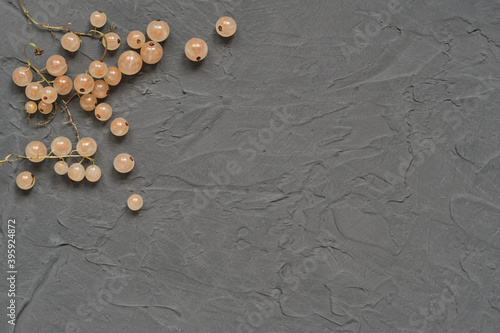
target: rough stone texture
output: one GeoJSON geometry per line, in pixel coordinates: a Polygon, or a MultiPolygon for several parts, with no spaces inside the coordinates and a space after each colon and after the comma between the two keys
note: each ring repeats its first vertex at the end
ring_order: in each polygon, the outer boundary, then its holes
{"type": "MultiPolygon", "coordinates": [[[[172,33],[164,44],[165,58],[156,66],[145,66],[140,74],[126,79],[106,98],[116,115],[128,119],[132,130],[121,140],[110,135],[109,128],[73,102],[71,108],[82,135],[93,137],[99,146],[96,158],[104,173],[99,183],[74,183],[53,173],[53,160],[36,165],[24,160],[0,168],[1,270],[1,332],[14,332],[6,322],[6,223],[9,218],[17,219],[18,311],[17,333],[50,332],[272,332],[412,332],[497,333],[500,326],[500,168],[499,104],[500,4],[497,0],[423,1],[338,0],[132,1],[24,0],[34,17],[57,25],[71,22],[75,31],[89,30],[89,13],[104,10],[124,42],[129,30],[144,30],[151,20],[161,18],[169,23],[172,33]],[[183,56],[184,43],[194,36],[207,40],[209,55],[202,63],[191,63],[183,56]],[[236,37],[225,41],[216,34],[213,24],[226,13],[238,22],[236,37]],[[136,167],[129,175],[118,175],[112,168],[113,157],[124,151],[136,157],[136,167]],[[37,185],[26,194],[15,187],[15,176],[24,169],[36,173],[37,185]],[[146,202],[141,212],[133,213],[126,208],[126,200],[131,193],[140,193],[146,202]]],[[[68,57],[73,78],[103,51],[97,40],[85,39],[81,51],[73,56],[64,52],[48,32],[27,23],[16,0],[0,2],[0,23],[2,27],[0,153],[22,152],[29,141],[40,140],[48,144],[59,134],[76,139],[65,114],[58,114],[51,126],[36,129],[23,118],[24,94],[9,78],[14,68],[23,63],[23,45],[35,41],[46,53],[35,62],[42,64],[51,54],[60,53],[68,57]]],[[[129,48],[124,44],[106,60],[115,65],[119,53],[129,48]]]]}

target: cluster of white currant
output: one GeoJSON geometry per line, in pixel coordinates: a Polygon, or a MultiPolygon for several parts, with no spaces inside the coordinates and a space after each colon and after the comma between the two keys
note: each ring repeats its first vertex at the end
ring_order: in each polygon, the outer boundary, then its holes
{"type": "MultiPolygon", "coordinates": [[[[60,160],[54,165],[55,172],[60,175],[67,175],[72,181],[79,182],[85,178],[92,183],[101,179],[101,171],[92,157],[97,149],[97,143],[90,137],[80,139],[78,131],[67,106],[74,97],[78,96],[81,108],[86,111],[94,111],[95,117],[101,121],[108,121],[113,113],[112,107],[107,103],[97,101],[108,97],[110,86],[117,86],[122,81],[122,75],[136,75],[145,64],[157,64],[163,58],[163,49],[160,43],[166,40],[170,33],[169,25],[161,20],[152,21],[147,27],[146,33],[150,40],[140,31],[136,30],[129,33],[127,37],[127,44],[134,50],[128,50],[119,55],[117,66],[108,66],[104,61],[107,50],[117,50],[121,44],[120,36],[114,32],[114,24],[106,35],[98,30],[106,25],[107,15],[101,11],[94,11],[89,19],[94,29],[89,33],[75,33],[63,27],[55,27],[66,32],[61,39],[61,45],[67,52],[75,52],[80,48],[82,36],[101,37],[105,49],[102,58],[91,62],[87,72],[77,75],[74,80],[67,76],[68,65],[66,59],[60,55],[53,55],[47,60],[45,69],[38,70],[29,60],[25,53],[28,66],[15,68],[12,77],[15,84],[25,88],[25,93],[29,100],[24,106],[28,118],[38,111],[42,114],[53,114],[48,122],[39,125],[46,125],[54,116],[57,111],[57,97],[69,95],[74,88],[76,92],[64,103],[72,125],[76,128],[78,141],[74,151],[71,141],[65,137],[56,137],[51,144],[51,151],[47,154],[47,147],[40,141],[29,142],[25,150],[26,157],[11,153],[5,160],[0,161],[0,165],[9,160],[11,155],[21,158],[26,158],[35,163],[41,162],[47,158],[56,158],[60,160]],[[81,162],[68,165],[64,158],[81,157],[81,162]],[[43,79],[34,83],[32,69],[43,79]],[[45,70],[55,79],[49,80],[42,74],[45,70]],[[81,164],[86,159],[93,163],[86,168],[81,164]],[[46,86],[41,85],[45,82],[46,86]]],[[[192,61],[201,61],[208,55],[208,47],[206,42],[199,38],[193,38],[185,44],[185,55],[192,61]]],[[[216,24],[216,31],[220,36],[231,37],[236,31],[236,23],[231,17],[221,17],[216,24]]],[[[135,162],[133,157],[125,153],[120,153],[114,160],[114,168],[121,173],[128,173],[134,168],[135,162]]],[[[30,171],[23,171],[17,177],[16,182],[19,188],[27,191],[35,185],[35,177],[30,171]]],[[[110,131],[116,136],[124,136],[129,130],[129,123],[124,118],[115,118],[110,125],[110,131]]],[[[140,195],[134,194],[127,201],[128,207],[134,211],[141,209],[144,201],[140,195]]],[[[38,23],[31,18],[20,0],[21,5],[25,13],[31,21],[52,31],[50,26],[38,23]]],[[[40,55],[44,52],[34,44],[28,43],[35,48],[35,55],[40,55]]]]}
{"type": "MultiPolygon", "coordinates": [[[[76,96],[80,97],[80,105],[84,111],[94,111],[96,118],[102,121],[106,121],[112,117],[112,107],[106,103],[98,103],[98,99],[106,98],[109,93],[109,86],[118,85],[122,78],[122,74],[131,75],[138,73],[142,67],[142,63],[154,64],[160,61],[163,55],[163,50],[159,43],[165,40],[169,34],[169,28],[165,21],[157,20],[148,24],[147,33],[151,40],[146,43],[146,39],[143,33],[139,31],[132,31],[127,38],[128,45],[134,49],[141,49],[140,55],[134,51],[126,51],[119,56],[118,67],[112,66],[108,67],[102,59],[91,62],[87,73],[78,74],[73,82],[66,74],[68,67],[66,59],[60,55],[53,55],[46,61],[46,66],[43,70],[39,70],[27,59],[28,67],[19,67],[14,70],[12,77],[15,84],[25,88],[25,94],[30,100],[25,105],[25,109],[29,116],[39,111],[43,114],[51,113],[58,97],[68,95],[75,88],[76,92],[70,99],[76,96]],[[41,76],[42,81],[33,83],[33,74],[32,69],[41,76]],[[48,81],[43,74],[44,69],[56,79],[48,81]],[[42,82],[47,83],[46,87],[42,87],[42,82]]],[[[19,158],[26,158],[35,163],[41,162],[47,158],[58,158],[59,160],[54,166],[55,172],[60,175],[67,175],[72,181],[79,182],[85,178],[91,182],[97,182],[101,177],[101,170],[92,157],[97,149],[97,143],[91,138],[80,138],[77,131],[78,140],[76,150],[72,149],[72,142],[66,137],[56,137],[51,144],[51,151],[47,154],[47,148],[44,143],[37,141],[30,142],[26,147],[24,156],[13,154],[9,155],[3,162],[8,161],[9,156],[13,155],[19,158]],[[64,159],[77,156],[83,159],[79,162],[69,165],[64,159]],[[86,159],[93,163],[86,168],[81,163],[86,159]]],[[[121,173],[127,173],[131,171],[135,164],[133,157],[125,153],[117,155],[113,164],[115,169],[121,173]]],[[[61,44],[64,49],[70,52],[76,52],[80,47],[82,34],[78,35],[73,32],[67,32],[61,39],[61,44]]],[[[119,36],[111,31],[106,34],[101,33],[97,30],[93,30],[94,33],[100,33],[102,37],[105,50],[116,50],[120,45],[121,41],[119,36]]],[[[28,171],[23,171],[16,177],[16,183],[22,190],[30,190],[35,184],[35,175],[28,171]]],[[[122,118],[115,118],[110,125],[110,131],[117,136],[124,136],[129,130],[129,122],[122,118]]],[[[90,20],[95,29],[104,27],[107,20],[106,15],[99,10],[91,14],[90,20]]],[[[142,198],[134,194],[128,201],[128,205],[133,211],[142,208],[142,198]]],[[[36,45],[29,43],[36,48],[35,54],[40,55],[44,53],[36,45]]]]}
{"type": "MultiPolygon", "coordinates": [[[[48,158],[56,158],[61,160],[54,164],[54,171],[61,176],[67,174],[72,181],[79,182],[85,178],[91,182],[95,182],[99,180],[101,176],[101,170],[98,166],[94,164],[94,160],[91,158],[95,153],[97,149],[97,143],[91,138],[83,138],[78,141],[75,151],[73,150],[71,141],[66,137],[61,136],[54,139],[51,144],[51,152],[47,154],[47,147],[41,141],[33,141],[28,144],[25,149],[25,155],[32,163],[38,163],[43,161],[48,158]],[[64,159],[70,157],[81,157],[82,161],[79,163],[73,163],[70,167],[64,159]],[[87,159],[93,163],[85,169],[81,163],[85,159],[87,159]],[[73,155],[76,151],[80,155],[73,155]]],[[[24,190],[31,189],[35,183],[35,179],[32,173],[30,178],[26,171],[18,175],[16,182],[19,187],[24,190]]]]}
{"type": "MultiPolygon", "coordinates": [[[[140,54],[132,50],[126,51],[121,54],[118,61],[118,66],[108,66],[104,61],[105,53],[102,59],[93,61],[89,65],[88,72],[77,75],[73,81],[66,74],[68,67],[66,59],[61,55],[53,55],[47,59],[45,70],[55,78],[50,81],[43,76],[42,71],[38,71],[28,60],[28,67],[24,66],[15,69],[12,76],[15,83],[21,87],[25,87],[25,95],[31,100],[25,104],[25,111],[29,114],[34,114],[37,110],[44,114],[50,113],[53,109],[53,104],[59,96],[68,95],[74,88],[80,99],[80,105],[84,111],[94,111],[96,118],[102,121],[106,121],[112,117],[112,107],[107,103],[98,103],[98,99],[103,99],[108,96],[110,87],[118,85],[122,78],[122,74],[129,75],[137,74],[141,70],[143,63],[154,64],[160,61],[163,55],[163,49],[159,43],[165,40],[170,32],[168,24],[160,19],[150,23],[147,28],[147,34],[151,40],[146,42],[144,34],[139,31],[132,31],[127,38],[128,45],[134,49],[140,49],[140,54]],[[33,74],[30,67],[43,77],[41,82],[33,82],[33,74]],[[48,84],[44,87],[40,84],[44,81],[48,84]]],[[[91,14],[90,21],[95,28],[94,33],[102,35],[102,42],[106,50],[117,50],[121,43],[119,35],[114,32],[103,34],[97,30],[105,25],[107,20],[106,15],[99,10],[91,14]]],[[[61,44],[64,49],[70,52],[76,52],[80,47],[82,37],[73,32],[67,32],[61,39],[61,44]]],[[[112,133],[116,135],[124,135],[123,129],[112,133]]],[[[127,122],[120,121],[119,125],[127,125],[127,122]]],[[[32,44],[39,53],[39,48],[32,44]]]]}
{"type": "MultiPolygon", "coordinates": [[[[57,158],[61,160],[54,164],[54,171],[61,176],[67,174],[72,181],[78,182],[85,178],[91,182],[97,182],[101,177],[101,169],[96,165],[91,157],[97,152],[97,143],[91,138],[81,138],[78,142],[75,150],[73,150],[71,141],[66,137],[56,137],[51,144],[51,152],[47,154],[47,148],[41,141],[33,141],[28,144],[25,149],[25,157],[35,164],[43,161],[47,158],[57,158]],[[81,157],[82,161],[72,164],[70,167],[64,159],[69,157],[81,157]],[[89,160],[93,163],[85,169],[81,163],[85,159],[89,160]],[[79,155],[73,155],[76,151],[79,155]]],[[[118,154],[113,163],[116,170],[121,173],[128,173],[134,168],[135,162],[133,157],[125,153],[118,154]]],[[[17,176],[16,183],[20,189],[27,190],[31,189],[35,184],[35,178],[34,174],[28,171],[23,171],[17,176]]],[[[137,207],[137,201],[132,200],[136,205],[130,208],[134,211],[133,207],[137,207]]],[[[135,195],[135,198],[139,195],[135,195]]]]}

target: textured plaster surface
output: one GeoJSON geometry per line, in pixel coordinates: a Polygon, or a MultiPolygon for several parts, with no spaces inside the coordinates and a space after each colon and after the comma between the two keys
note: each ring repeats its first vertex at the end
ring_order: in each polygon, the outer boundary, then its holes
{"type": "MultiPolygon", "coordinates": [[[[94,10],[104,10],[124,42],[130,30],[146,30],[147,23],[160,17],[170,23],[171,35],[164,44],[165,58],[157,65],[144,67],[139,75],[125,78],[107,99],[115,114],[128,120],[132,130],[120,140],[109,133],[109,124],[100,122],[73,102],[70,107],[82,135],[93,137],[98,143],[96,159],[104,174],[99,183],[75,183],[54,173],[52,160],[36,165],[24,160],[0,168],[1,271],[0,294],[0,332],[32,333],[43,332],[256,332],[277,333],[294,332],[411,332],[498,333],[500,325],[500,115],[499,111],[500,3],[495,0],[426,1],[334,0],[115,1],[25,0],[25,5],[38,21],[60,25],[71,21],[74,31],[90,30],[88,16],[94,10]],[[6,224],[11,217],[17,220],[17,326],[7,325],[6,224]],[[203,63],[193,64],[184,57],[184,43],[193,36],[206,39],[210,51],[203,63]],[[215,33],[214,24],[225,13],[235,18],[239,26],[236,36],[225,41],[215,33]],[[119,175],[112,167],[113,158],[124,151],[136,159],[136,167],[129,175],[119,175]],[[15,176],[26,169],[36,174],[36,186],[26,194],[15,186],[15,176]],[[131,213],[124,204],[131,193],[141,193],[146,204],[139,213],[131,213]]],[[[67,57],[73,79],[102,54],[98,40],[85,39],[80,51],[73,55],[64,52],[50,33],[27,23],[16,0],[3,0],[0,4],[2,43],[0,50],[1,75],[0,156],[23,151],[27,143],[37,139],[49,145],[52,139],[62,135],[77,140],[65,114],[58,114],[50,126],[36,129],[23,118],[24,92],[10,81],[12,70],[23,63],[23,46],[35,41],[46,53],[34,61],[41,67],[49,55],[60,53],[67,57]]],[[[124,43],[105,60],[115,66],[119,53],[129,48],[124,43]]]]}

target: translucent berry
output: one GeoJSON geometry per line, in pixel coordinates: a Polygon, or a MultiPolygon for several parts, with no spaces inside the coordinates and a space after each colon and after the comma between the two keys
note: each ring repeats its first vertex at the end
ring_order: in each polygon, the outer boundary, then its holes
{"type": "Polygon", "coordinates": [[[57,93],[62,96],[66,95],[70,93],[73,87],[73,83],[71,79],[67,76],[63,75],[64,76],[59,76],[54,79],[53,86],[57,93]]]}
{"type": "Polygon", "coordinates": [[[53,103],[57,100],[58,96],[56,89],[50,86],[43,88],[40,96],[42,101],[49,104],[53,103]]]}
{"type": "Polygon", "coordinates": [[[43,87],[40,83],[36,82],[31,82],[26,86],[25,91],[26,96],[31,100],[36,101],[40,100],[43,87]]]}
{"type": "Polygon", "coordinates": [[[67,173],[69,178],[74,181],[77,182],[82,181],[85,176],[85,168],[79,163],[73,163],[69,168],[67,173]]]}
{"type": "Polygon", "coordinates": [[[109,85],[103,80],[96,80],[95,83],[94,87],[92,91],[92,94],[96,96],[98,99],[102,99],[107,97],[109,93],[109,85]]]}
{"type": "Polygon", "coordinates": [[[35,114],[38,109],[38,107],[36,103],[32,101],[28,101],[25,105],[25,111],[30,114],[35,114]]]}
{"type": "Polygon", "coordinates": [[[80,37],[75,34],[71,32],[64,34],[61,40],[61,44],[64,49],[70,52],[76,52],[80,47],[81,42],[80,37]]]}
{"type": "Polygon", "coordinates": [[[101,60],[97,60],[92,62],[89,66],[89,73],[95,78],[102,78],[106,75],[108,70],[108,66],[101,60]]]}
{"type": "Polygon", "coordinates": [[[88,138],[82,138],[77,144],[77,151],[79,155],[87,157],[94,155],[97,149],[97,143],[91,138],[86,137],[88,138]]]}
{"type": "Polygon", "coordinates": [[[186,43],[185,48],[185,53],[188,59],[192,61],[199,61],[203,60],[206,56],[208,52],[208,47],[206,43],[206,42],[199,38],[193,38],[186,43]]]}
{"type": "Polygon", "coordinates": [[[121,72],[126,75],[132,75],[136,74],[141,70],[143,62],[140,55],[134,51],[124,51],[120,56],[118,62],[118,66],[121,72]]]}
{"type": "Polygon", "coordinates": [[[16,179],[16,183],[19,188],[23,190],[27,190],[31,189],[34,186],[35,182],[35,178],[34,174],[28,171],[23,171],[18,175],[16,179]]]}
{"type": "Polygon", "coordinates": [[[104,77],[104,81],[109,84],[107,85],[115,86],[119,84],[122,78],[122,74],[119,68],[118,68],[114,66],[110,66],[112,67],[108,67],[108,71],[106,75],[104,77]]]}
{"type": "Polygon", "coordinates": [[[106,121],[110,119],[112,115],[112,107],[107,103],[101,103],[95,107],[95,116],[98,120],[102,121],[106,121]]]}
{"type": "Polygon", "coordinates": [[[124,153],[117,155],[115,159],[114,160],[114,167],[118,172],[123,173],[127,173],[131,171],[134,168],[135,162],[132,156],[128,154],[124,153]]]}
{"type": "Polygon", "coordinates": [[[54,171],[59,175],[63,175],[67,174],[69,168],[68,164],[64,161],[58,161],[54,166],[54,171]]]}
{"type": "Polygon", "coordinates": [[[68,66],[65,58],[59,55],[53,55],[47,60],[46,64],[46,68],[50,75],[55,76],[55,77],[63,75],[67,72],[68,66]]]}
{"type": "Polygon", "coordinates": [[[113,135],[118,136],[123,136],[128,133],[129,129],[129,125],[127,121],[123,118],[117,118],[112,121],[110,125],[110,129],[113,135]]]}
{"type": "Polygon", "coordinates": [[[85,174],[86,179],[91,182],[97,182],[101,177],[101,169],[96,165],[91,165],[87,167],[85,174]]]}
{"type": "Polygon", "coordinates": [[[52,112],[53,108],[53,104],[44,102],[45,101],[40,101],[38,104],[38,110],[43,114],[48,114],[52,112]]]}
{"type": "Polygon", "coordinates": [[[70,140],[66,137],[61,136],[54,139],[51,144],[51,149],[55,156],[64,156],[69,155],[72,149],[72,144],[70,140]]]}
{"type": "Polygon", "coordinates": [[[32,141],[26,146],[25,151],[25,156],[32,162],[36,163],[41,162],[46,158],[47,154],[47,149],[45,145],[42,142],[38,141],[32,141]]]}
{"type": "Polygon", "coordinates": [[[143,199],[140,195],[136,194],[133,194],[128,198],[127,203],[128,208],[133,211],[137,211],[141,209],[143,206],[143,199]]]}
{"type": "Polygon", "coordinates": [[[237,27],[236,22],[230,17],[224,16],[226,17],[222,17],[217,21],[216,26],[216,30],[219,35],[223,37],[229,37],[233,36],[236,31],[237,27]]]}
{"type": "Polygon", "coordinates": [[[86,74],[80,74],[75,78],[74,82],[74,86],[76,91],[82,94],[87,94],[91,92],[94,88],[94,80],[90,75],[86,74]]]}
{"type": "Polygon", "coordinates": [[[90,21],[93,26],[97,28],[101,28],[102,27],[106,24],[107,20],[107,17],[105,13],[101,11],[95,11],[91,14],[90,19],[90,21]]]}
{"type": "Polygon", "coordinates": [[[14,71],[12,75],[13,80],[15,84],[21,87],[25,87],[30,83],[32,82],[33,76],[33,75],[30,69],[26,67],[19,67],[14,70],[14,71]]]}
{"type": "Polygon", "coordinates": [[[159,42],[166,40],[170,33],[170,31],[169,27],[167,23],[161,20],[155,20],[150,23],[147,28],[147,34],[151,40],[159,42]]]}
{"type": "Polygon", "coordinates": [[[158,63],[161,59],[163,55],[163,49],[161,45],[157,42],[153,41],[149,41],[142,47],[140,52],[142,60],[146,63],[149,64],[154,64],[158,63]]]}
{"type": "MultiPolygon", "coordinates": [[[[112,51],[118,49],[121,43],[121,39],[120,39],[119,35],[113,32],[108,32],[110,33],[105,34],[105,36],[107,43],[107,49],[112,51]]],[[[104,39],[102,42],[105,47],[106,45],[104,39]]]]}
{"type": "Polygon", "coordinates": [[[127,38],[127,42],[130,47],[134,49],[138,49],[142,47],[145,43],[146,39],[144,34],[140,31],[135,30],[135,31],[130,32],[127,38]]]}
{"type": "Polygon", "coordinates": [[[97,98],[92,94],[87,94],[80,97],[80,105],[84,111],[93,111],[97,105],[98,103],[97,98]]]}

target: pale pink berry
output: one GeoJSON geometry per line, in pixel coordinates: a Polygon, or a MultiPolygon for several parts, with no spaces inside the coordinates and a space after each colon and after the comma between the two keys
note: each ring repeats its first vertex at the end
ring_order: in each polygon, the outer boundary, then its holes
{"type": "Polygon", "coordinates": [[[90,21],[93,26],[97,28],[101,28],[102,27],[106,24],[107,21],[107,17],[105,13],[101,11],[94,11],[90,16],[90,21]]]}
{"type": "Polygon", "coordinates": [[[136,74],[141,70],[143,62],[140,55],[134,51],[124,51],[120,56],[118,62],[118,66],[121,72],[126,75],[132,75],[136,74]]]}
{"type": "Polygon", "coordinates": [[[108,32],[110,33],[105,34],[104,38],[106,39],[107,43],[103,40],[102,42],[104,46],[107,46],[107,49],[111,51],[118,49],[121,43],[121,39],[120,39],[119,35],[113,32],[108,32]]]}
{"type": "Polygon", "coordinates": [[[35,178],[34,174],[28,171],[22,171],[16,178],[16,183],[19,188],[23,190],[28,190],[32,188],[34,186],[35,182],[35,178]]]}
{"type": "Polygon", "coordinates": [[[80,74],[75,78],[74,83],[75,90],[79,93],[83,94],[87,94],[91,92],[94,88],[94,80],[90,75],[86,74],[80,74]]]}
{"type": "Polygon", "coordinates": [[[140,31],[135,30],[135,31],[130,32],[127,38],[127,43],[130,47],[134,49],[138,49],[142,47],[145,43],[146,39],[144,34],[140,31]]]}
{"type": "Polygon", "coordinates": [[[33,75],[30,69],[26,67],[19,67],[14,70],[14,71],[12,75],[13,80],[15,84],[21,87],[25,87],[30,83],[32,82],[33,76],[33,75]]]}
{"type": "Polygon", "coordinates": [[[46,158],[47,154],[47,149],[45,145],[42,142],[38,141],[32,141],[26,146],[25,151],[25,156],[32,162],[36,163],[41,162],[46,158]]]}
{"type": "Polygon", "coordinates": [[[84,111],[93,111],[97,105],[98,103],[97,98],[92,94],[87,94],[80,97],[80,105],[84,111]]]}
{"type": "Polygon", "coordinates": [[[44,102],[45,101],[39,101],[38,106],[38,110],[43,114],[48,114],[52,112],[53,108],[53,104],[44,102]]]}
{"type": "Polygon", "coordinates": [[[46,64],[46,68],[50,75],[55,76],[55,77],[63,75],[67,72],[68,66],[66,61],[65,58],[59,55],[53,55],[47,60],[46,64]]]}
{"type": "Polygon", "coordinates": [[[235,21],[230,17],[224,16],[226,17],[222,17],[217,21],[216,26],[216,30],[219,35],[223,37],[230,37],[234,35],[236,31],[237,27],[237,25],[235,21]]]}
{"type": "Polygon", "coordinates": [[[50,86],[43,88],[40,96],[42,101],[49,104],[53,103],[57,100],[58,96],[56,89],[50,86]]]}
{"type": "Polygon", "coordinates": [[[58,161],[54,166],[54,171],[59,175],[63,175],[67,174],[69,168],[68,164],[64,161],[58,161]]]}
{"type": "Polygon", "coordinates": [[[85,168],[79,163],[73,163],[69,168],[67,173],[69,178],[74,181],[77,182],[82,181],[85,176],[85,168]]]}
{"type": "Polygon", "coordinates": [[[83,138],[78,141],[77,146],[77,151],[79,155],[87,157],[94,155],[97,149],[97,143],[91,138],[86,137],[88,138],[83,138]]]}
{"type": "Polygon", "coordinates": [[[115,169],[119,172],[122,173],[127,173],[131,171],[134,167],[135,163],[134,159],[131,155],[124,153],[117,155],[115,159],[113,164],[115,169]]]}
{"type": "Polygon", "coordinates": [[[95,83],[94,87],[92,91],[92,94],[96,96],[98,99],[102,99],[107,97],[109,93],[109,85],[103,80],[96,80],[95,83]]]}
{"type": "Polygon", "coordinates": [[[55,156],[64,156],[69,155],[72,149],[72,144],[70,140],[66,137],[61,136],[54,139],[51,144],[51,149],[55,156]]]}
{"type": "Polygon", "coordinates": [[[61,44],[64,49],[70,52],[76,52],[80,47],[81,42],[80,37],[75,34],[71,32],[64,34],[61,40],[61,44]]]}
{"type": "Polygon", "coordinates": [[[154,64],[158,63],[161,59],[163,55],[163,49],[161,45],[157,42],[153,41],[149,41],[142,47],[140,52],[142,60],[146,63],[149,64],[154,64]]]}
{"type": "Polygon", "coordinates": [[[127,121],[123,118],[117,118],[112,121],[110,125],[110,129],[113,135],[118,136],[123,136],[128,133],[129,129],[129,125],[127,121]]]}
{"type": "Polygon", "coordinates": [[[147,28],[147,34],[150,39],[154,41],[161,42],[165,40],[166,40],[170,33],[170,31],[169,27],[167,23],[159,19],[154,21],[150,22],[147,28]]]}
{"type": "Polygon", "coordinates": [[[143,206],[143,199],[140,195],[136,194],[133,194],[128,198],[127,203],[128,208],[133,211],[137,211],[141,209],[143,206]]]}
{"type": "Polygon", "coordinates": [[[86,179],[91,182],[97,182],[101,177],[101,169],[96,165],[91,165],[87,167],[85,174],[86,179]]]}
{"type": "Polygon", "coordinates": [[[38,109],[38,107],[36,103],[32,101],[28,101],[25,105],[25,111],[30,114],[35,114],[38,109]]]}
{"type": "Polygon", "coordinates": [[[92,62],[89,66],[89,73],[95,78],[102,78],[107,74],[108,68],[108,67],[105,62],[101,60],[97,60],[92,62]]]}
{"type": "Polygon", "coordinates": [[[107,103],[99,103],[101,104],[97,105],[94,112],[95,112],[95,116],[98,120],[102,121],[106,121],[110,119],[112,115],[112,107],[107,103]]]}
{"type": "Polygon", "coordinates": [[[26,86],[25,91],[26,96],[31,100],[36,101],[40,100],[43,87],[40,83],[36,82],[31,82],[26,86]]]}
{"type": "Polygon", "coordinates": [[[59,76],[54,79],[53,86],[57,93],[62,96],[69,94],[73,88],[73,83],[71,79],[67,76],[63,75],[64,76],[59,76]]]}
{"type": "Polygon", "coordinates": [[[208,47],[206,43],[206,42],[199,38],[193,38],[186,43],[185,48],[185,56],[192,61],[200,61],[204,59],[207,55],[208,51],[208,47]]]}
{"type": "Polygon", "coordinates": [[[118,68],[114,66],[110,66],[112,67],[108,67],[108,71],[106,75],[104,77],[104,81],[109,84],[107,85],[114,86],[115,86],[119,84],[122,78],[122,74],[119,68],[118,68]]]}

